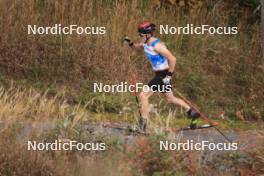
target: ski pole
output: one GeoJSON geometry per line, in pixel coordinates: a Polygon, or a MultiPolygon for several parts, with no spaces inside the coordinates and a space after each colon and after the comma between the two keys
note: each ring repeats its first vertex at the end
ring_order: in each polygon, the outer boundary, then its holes
{"type": "Polygon", "coordinates": [[[185,98],[178,90],[174,88],[174,90],[184,101],[196,111],[201,115],[202,119],[206,121],[207,122],[212,125],[212,127],[216,129],[228,142],[232,143],[232,141],[219,129],[214,125],[213,124],[213,123],[209,118],[199,111],[196,105],[194,107],[193,103],[192,103],[185,98]]]}

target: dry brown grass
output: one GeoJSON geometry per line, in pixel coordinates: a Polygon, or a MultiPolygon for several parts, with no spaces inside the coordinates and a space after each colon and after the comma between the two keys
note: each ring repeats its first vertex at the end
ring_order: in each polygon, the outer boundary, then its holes
{"type": "MultiPolygon", "coordinates": [[[[248,120],[256,113],[261,115],[263,100],[263,76],[258,68],[260,61],[260,33],[258,21],[251,18],[254,14],[248,10],[238,14],[235,7],[226,2],[215,4],[212,0],[207,4],[200,1],[186,0],[173,0],[153,1],[156,5],[147,0],[127,1],[85,0],[0,0],[0,73],[19,79],[24,78],[32,82],[51,83],[58,85],[68,83],[78,91],[83,81],[94,82],[110,82],[131,81],[130,72],[136,72],[138,81],[147,81],[152,75],[149,65],[142,54],[134,53],[122,46],[121,40],[124,35],[131,36],[133,40],[137,40],[136,25],[144,20],[150,20],[157,24],[167,24],[171,26],[182,26],[188,23],[192,23],[196,25],[208,24],[214,26],[230,26],[235,25],[239,27],[239,34],[235,36],[191,36],[185,35],[159,36],[176,56],[178,61],[175,86],[186,93],[189,98],[197,100],[197,105],[203,105],[204,109],[210,112],[227,110],[238,111],[243,119],[248,120]],[[107,34],[103,36],[79,36],[75,35],[45,36],[28,36],[26,28],[28,24],[43,26],[52,26],[59,23],[67,26],[71,24],[77,24],[81,26],[106,26],[107,34]],[[196,99],[191,95],[197,95],[196,99]]],[[[228,155],[204,167],[200,167],[196,160],[185,153],[162,153],[157,149],[158,137],[154,140],[139,140],[137,146],[126,153],[120,145],[117,150],[104,155],[87,156],[79,153],[70,155],[65,152],[35,152],[26,151],[23,145],[18,144],[10,138],[17,139],[13,129],[6,129],[0,130],[0,175],[74,175],[96,175],[100,169],[101,175],[116,175],[120,168],[124,170],[126,175],[133,175],[132,171],[141,175],[150,175],[154,173],[170,174],[171,169],[176,174],[203,175],[210,174],[224,175],[220,169],[216,174],[215,169],[220,164],[224,165],[231,162],[226,173],[250,175],[250,169],[254,175],[263,174],[263,149],[250,154],[252,163],[247,162],[248,157],[238,155],[231,161],[228,155]],[[116,153],[124,157],[115,156],[116,153]]],[[[70,114],[75,114],[74,123],[92,117],[81,104],[69,105],[63,92],[50,98],[47,92],[40,93],[32,89],[12,86],[6,89],[0,86],[0,120],[49,120],[65,118],[70,114]]],[[[157,118],[152,121],[151,128],[159,134],[156,127],[164,125],[169,126],[174,122],[174,114],[170,114],[166,119],[157,118]]],[[[93,103],[93,98],[88,99],[85,103],[93,103]]],[[[114,114],[119,121],[123,119],[114,114]]]]}
{"type": "Polygon", "coordinates": [[[0,6],[0,63],[1,73],[33,81],[58,84],[70,83],[73,88],[80,89],[81,83],[88,80],[89,84],[93,82],[108,82],[113,83],[131,80],[131,72],[136,72],[138,82],[147,82],[152,75],[150,66],[142,54],[134,53],[123,46],[121,40],[124,35],[131,36],[133,40],[137,40],[136,25],[144,20],[150,20],[157,24],[167,24],[171,26],[185,26],[188,22],[198,26],[204,24],[215,26],[238,26],[239,34],[235,36],[205,35],[167,35],[157,36],[167,43],[169,49],[176,55],[178,61],[176,69],[177,74],[174,85],[186,94],[209,113],[214,112],[231,111],[234,116],[236,111],[245,110],[245,119],[252,119],[252,116],[262,116],[262,111],[260,105],[263,101],[263,77],[258,66],[260,62],[260,34],[258,21],[251,17],[255,15],[249,9],[238,14],[236,10],[237,6],[233,8],[228,2],[216,3],[212,1],[205,1],[203,5],[198,1],[179,1],[177,5],[174,1],[161,1],[159,9],[150,1],[121,1],[115,0],[111,1],[97,0],[86,1],[78,0],[65,1],[61,0],[51,1],[38,0],[34,1],[16,1],[2,0],[0,6]],[[65,26],[76,23],[80,26],[105,26],[107,30],[106,36],[91,36],[63,35],[57,36],[49,35],[41,36],[27,35],[27,25],[52,26],[59,23],[65,26]],[[195,75],[198,79],[193,85],[193,79],[190,79],[190,75],[195,75]],[[250,97],[255,97],[253,101],[250,97]]]}
{"type": "Polygon", "coordinates": [[[89,117],[88,112],[84,109],[86,108],[79,105],[70,106],[65,100],[62,96],[49,97],[47,94],[47,90],[44,94],[39,93],[33,89],[29,89],[18,87],[11,86],[7,91],[4,87],[0,87],[0,105],[1,107],[0,112],[0,116],[2,120],[19,120],[17,121],[24,120],[55,120],[66,117],[70,114],[75,114],[75,120],[77,121],[81,119],[89,117]]]}
{"type": "MultiPolygon", "coordinates": [[[[23,77],[32,78],[44,81],[77,81],[86,78],[93,80],[111,80],[111,82],[123,80],[128,80],[130,76],[128,72],[136,60],[139,59],[136,63],[140,79],[145,79],[150,73],[143,76],[143,70],[147,70],[148,66],[147,61],[140,59],[142,55],[138,57],[123,47],[120,41],[124,35],[129,35],[136,40],[136,27],[138,23],[146,19],[151,20],[157,24],[168,24],[172,26],[179,26],[189,23],[197,24],[226,25],[233,20],[229,18],[230,11],[224,9],[229,6],[223,4],[217,5],[211,12],[204,8],[195,13],[196,18],[184,14],[184,9],[177,6],[171,6],[165,3],[162,8],[157,9],[148,5],[152,2],[144,1],[93,1],[83,1],[79,0],[73,1],[44,1],[40,0],[34,1],[11,1],[3,0],[0,5],[2,19],[0,23],[2,27],[0,36],[1,46],[0,44],[1,54],[0,65],[3,70],[10,74],[21,74],[23,77]],[[107,30],[106,36],[84,36],[68,35],[55,36],[51,35],[41,36],[27,35],[27,25],[51,26],[60,23],[65,26],[72,24],[77,24],[80,26],[105,26],[107,30]]],[[[190,37],[181,35],[169,36],[159,36],[168,43],[170,49],[180,57],[198,57],[213,46],[217,47],[216,53],[226,49],[230,44],[235,45],[233,51],[244,55],[248,55],[242,48],[249,45],[244,43],[245,37],[242,30],[246,24],[238,22],[241,34],[238,38],[234,39],[226,37],[196,36],[190,37]],[[227,43],[222,44],[223,40],[227,43]]],[[[252,56],[257,56],[259,47],[258,37],[253,36],[250,42],[250,49],[252,56]]],[[[188,4],[194,4],[200,8],[200,1],[194,2],[188,0],[188,4]]],[[[200,58],[202,63],[206,63],[204,57],[200,58]]],[[[241,22],[245,21],[241,16],[241,22]]],[[[223,53],[225,58],[228,54],[223,53]]],[[[192,9],[191,5],[187,6],[192,9]]]]}

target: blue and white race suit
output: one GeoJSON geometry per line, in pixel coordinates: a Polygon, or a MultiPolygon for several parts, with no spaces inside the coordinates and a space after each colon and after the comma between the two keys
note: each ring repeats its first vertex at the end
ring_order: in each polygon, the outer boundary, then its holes
{"type": "Polygon", "coordinates": [[[155,51],[154,48],[157,43],[161,41],[159,39],[155,39],[150,45],[147,45],[146,43],[143,45],[144,49],[144,51],[148,59],[151,63],[152,67],[154,71],[158,71],[165,70],[169,68],[168,63],[168,62],[167,58],[166,58],[160,54],[155,51]]]}

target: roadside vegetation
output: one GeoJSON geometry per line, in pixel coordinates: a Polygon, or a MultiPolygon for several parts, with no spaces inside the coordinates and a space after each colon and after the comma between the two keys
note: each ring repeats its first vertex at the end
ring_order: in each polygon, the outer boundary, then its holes
{"type": "Polygon", "coordinates": [[[133,145],[123,144],[114,136],[108,135],[94,135],[87,131],[81,130],[78,125],[69,124],[69,126],[61,125],[58,122],[55,129],[40,133],[32,133],[29,139],[37,141],[41,141],[52,142],[59,139],[64,140],[70,139],[84,142],[98,141],[105,142],[108,149],[104,151],[97,152],[93,151],[79,151],[75,150],[69,151],[28,151],[26,144],[18,140],[21,133],[22,127],[16,124],[2,125],[0,136],[0,145],[1,149],[0,156],[0,171],[1,175],[42,175],[46,176],[55,175],[64,175],[68,176],[76,175],[80,176],[89,175],[135,175],[139,176],[148,175],[178,175],[182,176],[193,175],[240,175],[260,175],[264,173],[263,166],[264,162],[263,145],[241,151],[232,152],[216,153],[208,151],[161,151],[158,144],[160,140],[168,140],[167,136],[160,134],[154,135],[148,138],[142,137],[138,137],[133,145]]]}
{"type": "MultiPolygon", "coordinates": [[[[40,0],[34,1],[7,1],[3,0],[0,6],[1,21],[0,46],[1,55],[0,62],[1,79],[5,79],[5,75],[9,76],[7,82],[11,79],[24,80],[29,84],[49,88],[60,93],[64,89],[69,90],[67,94],[73,94],[80,98],[72,101],[78,104],[80,99],[84,105],[94,96],[99,97],[92,94],[93,83],[98,82],[114,84],[124,81],[132,83],[131,73],[136,73],[137,82],[147,83],[152,74],[150,67],[143,54],[135,53],[123,46],[121,40],[126,35],[131,36],[133,40],[138,40],[136,28],[139,22],[146,20],[152,21],[158,25],[181,26],[188,24],[200,25],[205,24],[213,26],[237,26],[239,33],[235,35],[164,35],[158,36],[164,41],[177,57],[176,75],[174,77],[174,86],[191,100],[198,104],[205,113],[210,114],[225,112],[226,118],[238,118],[242,120],[260,120],[263,116],[263,89],[264,79],[261,67],[260,32],[259,1],[239,1],[232,3],[228,1],[165,1],[106,1],[44,1],[40,0]],[[106,35],[98,35],[94,36],[86,35],[27,35],[27,25],[48,26],[60,23],[65,26],[76,23],[80,26],[105,26],[107,30],[106,35]]],[[[106,101],[116,101],[121,94],[107,94],[106,101]]],[[[105,110],[114,111],[120,106],[116,106],[105,110]]],[[[102,100],[97,100],[100,105],[102,100]]]]}
{"type": "Polygon", "coordinates": [[[136,122],[138,115],[138,106],[132,93],[93,93],[93,83],[117,84],[121,82],[132,83],[132,73],[136,75],[137,82],[147,83],[152,74],[148,61],[142,53],[136,53],[123,46],[122,39],[126,35],[138,41],[137,24],[147,19],[158,25],[183,26],[187,24],[219,26],[238,26],[239,35],[158,35],[177,58],[176,73],[173,79],[173,86],[187,98],[199,106],[201,111],[208,115],[211,119],[220,123],[219,129],[245,132],[251,130],[263,130],[264,110],[264,78],[261,63],[260,27],[260,0],[239,0],[232,2],[225,0],[214,1],[210,0],[201,1],[185,0],[156,0],[120,1],[92,0],[20,1],[1,0],[0,6],[0,137],[0,175],[88,175],[129,175],[174,175],[178,176],[197,175],[260,175],[264,173],[264,144],[248,150],[210,156],[209,160],[200,158],[207,156],[207,152],[163,152],[158,149],[157,142],[168,137],[158,130],[160,126],[173,127],[186,127],[189,122],[182,110],[166,103],[160,99],[160,95],[154,95],[151,99],[151,129],[153,136],[149,138],[139,138],[133,147],[123,145],[114,136],[96,135],[97,140],[104,141],[110,147],[107,151],[100,153],[72,151],[47,151],[37,152],[25,150],[25,145],[18,141],[22,129],[21,122],[39,123],[49,123],[55,125],[54,130],[31,134],[30,139],[54,141],[60,137],[82,141],[94,140],[94,136],[80,129],[83,122],[114,122],[132,124],[136,122]],[[27,25],[51,26],[59,23],[65,26],[76,24],[80,26],[106,26],[107,34],[92,36],[86,35],[27,35],[27,25]]]}
{"type": "Polygon", "coordinates": [[[263,167],[264,162],[263,143],[264,135],[259,124],[253,122],[249,123],[240,121],[236,121],[222,122],[219,128],[233,130],[238,132],[250,133],[240,140],[248,141],[248,137],[255,134],[251,134],[250,130],[254,131],[259,130],[258,137],[260,143],[252,148],[247,146],[240,150],[235,152],[216,153],[207,151],[160,151],[158,143],[162,140],[171,140],[170,136],[160,130],[160,126],[178,127],[188,125],[188,120],[183,117],[175,119],[175,114],[171,113],[167,116],[163,116],[154,111],[154,116],[149,127],[153,134],[149,137],[135,137],[135,143],[123,143],[114,135],[110,135],[95,133],[89,130],[84,130],[84,124],[93,122],[98,123],[104,121],[120,122],[120,120],[134,122],[134,110],[124,111],[120,115],[113,113],[107,113],[102,111],[94,113],[89,110],[89,106],[95,106],[92,103],[85,106],[66,103],[65,94],[56,95],[49,95],[49,90],[39,93],[33,89],[28,89],[13,86],[8,89],[1,88],[0,92],[1,118],[0,145],[1,149],[0,158],[0,173],[4,175],[85,175],[88,173],[92,175],[189,175],[221,175],[225,172],[225,175],[258,175],[264,172],[263,167]],[[75,140],[81,142],[88,142],[97,141],[104,142],[107,147],[106,151],[99,152],[79,151],[75,150],[71,151],[30,151],[26,150],[27,146],[23,137],[25,130],[31,132],[26,134],[26,139],[38,141],[53,142],[56,140],[75,140]],[[38,124],[47,125],[52,125],[51,129],[40,129],[38,124]],[[27,122],[32,123],[32,129],[27,126],[27,122]]]}

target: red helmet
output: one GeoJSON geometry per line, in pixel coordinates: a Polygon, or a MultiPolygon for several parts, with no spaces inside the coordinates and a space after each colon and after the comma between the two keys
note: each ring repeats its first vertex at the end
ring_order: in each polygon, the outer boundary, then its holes
{"type": "Polygon", "coordinates": [[[156,25],[152,23],[145,21],[147,22],[142,22],[144,23],[139,24],[138,28],[138,32],[144,34],[153,33],[155,30],[156,25]]]}

